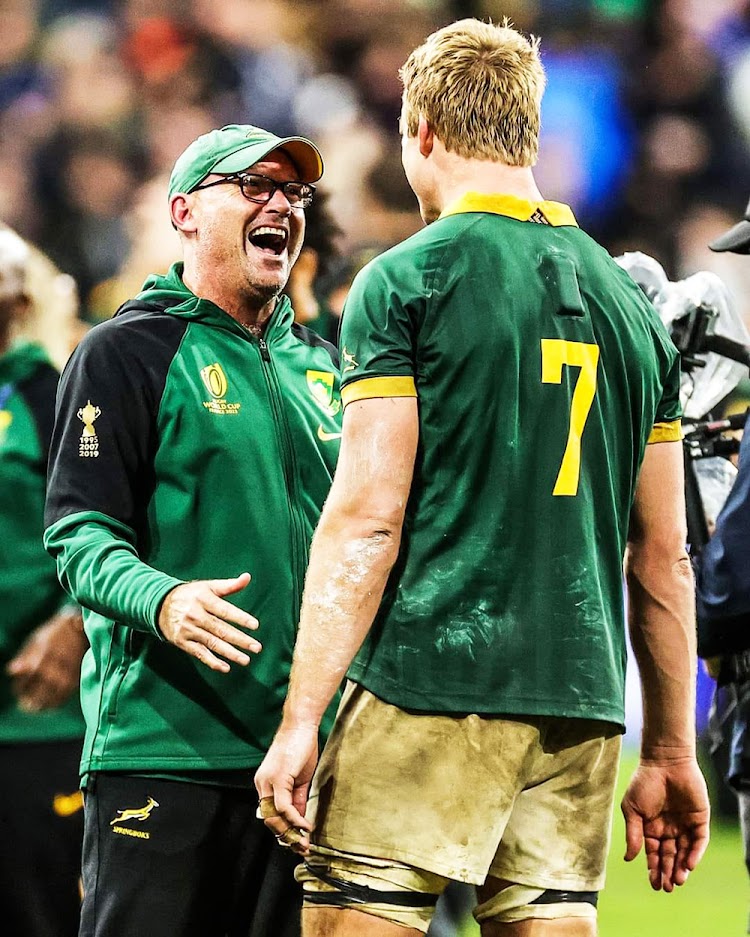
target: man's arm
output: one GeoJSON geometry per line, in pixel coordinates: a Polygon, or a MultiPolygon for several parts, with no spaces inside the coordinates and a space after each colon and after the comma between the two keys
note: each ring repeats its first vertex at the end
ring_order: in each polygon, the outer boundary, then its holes
{"type": "Polygon", "coordinates": [[[255,779],[260,797],[273,797],[278,816],[269,818],[268,824],[276,834],[284,834],[290,827],[309,829],[304,813],[308,789],[317,760],[317,740],[320,721],[374,620],[390,572],[398,555],[404,515],[411,485],[419,432],[416,397],[364,399],[348,404],[344,416],[341,452],[333,484],[313,540],[287,700],[280,729],[255,779]]]}
{"type": "Polygon", "coordinates": [[[640,673],[644,716],[640,763],[621,805],[626,821],[627,861],[634,859],[645,842],[649,879],[653,889],[671,891],[675,885],[682,885],[700,859],[708,843],[709,804],[705,783],[695,760],[695,699],[696,649],[693,581],[689,559],[685,550],[686,536],[682,443],[667,442],[648,445],[638,482],[631,521],[626,566],[631,641],[640,673]]]}
{"type": "Polygon", "coordinates": [[[138,553],[136,531],[143,508],[142,499],[148,496],[156,443],[155,419],[171,358],[182,334],[182,324],[166,318],[141,327],[110,322],[91,330],[74,353],[60,379],[53,436],[50,451],[44,544],[56,561],[60,583],[79,604],[117,622],[169,641],[215,670],[229,671],[228,660],[245,666],[261,644],[239,628],[257,629],[258,621],[223,598],[244,588],[250,579],[246,572],[233,579],[186,583],[144,563],[138,553]]]}

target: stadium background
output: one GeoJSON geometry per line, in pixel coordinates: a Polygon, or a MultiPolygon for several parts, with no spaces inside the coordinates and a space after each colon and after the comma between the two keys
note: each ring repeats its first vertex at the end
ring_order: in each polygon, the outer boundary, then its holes
{"type": "MultiPolygon", "coordinates": [[[[750,326],[750,258],[711,254],[706,242],[739,219],[750,195],[750,0],[299,0],[0,0],[0,219],[42,249],[77,284],[83,321],[106,319],[119,303],[137,290],[147,273],[163,271],[179,252],[165,212],[166,178],[175,158],[198,133],[227,122],[253,122],[281,134],[304,133],[320,144],[326,163],[327,207],[340,229],[337,257],[317,285],[321,304],[344,287],[358,261],[420,228],[415,202],[401,173],[397,127],[401,90],[396,72],[411,49],[436,27],[464,15],[509,17],[517,27],[540,35],[549,84],[543,107],[542,149],[536,177],[546,197],[570,203],[582,226],[614,253],[638,249],[657,257],[673,280],[707,268],[723,277],[750,326]]],[[[624,868],[621,823],[616,824],[609,884],[601,903],[601,936],[705,937],[744,932],[748,887],[732,803],[709,766],[716,810],[713,845],[686,889],[670,897],[649,894],[642,860],[624,868]]],[[[33,326],[60,363],[79,335],[70,288],[58,297],[45,297],[33,326]]],[[[632,767],[640,717],[637,683],[629,681],[629,723],[623,775],[632,767]]],[[[711,684],[701,676],[697,720],[703,733],[711,684]]]]}

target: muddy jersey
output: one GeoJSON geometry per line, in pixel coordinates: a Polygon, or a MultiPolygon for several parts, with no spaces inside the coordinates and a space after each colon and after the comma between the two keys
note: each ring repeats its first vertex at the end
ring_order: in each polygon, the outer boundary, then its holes
{"type": "Polygon", "coordinates": [[[511,197],[468,195],[416,235],[371,262],[356,278],[346,305],[341,334],[343,404],[371,397],[417,396],[419,409],[420,440],[400,552],[372,630],[348,675],[387,702],[421,711],[560,715],[623,722],[625,652],[622,563],[637,476],[647,443],[680,439],[679,357],[653,308],[627,274],[577,225],[569,208],[553,202],[530,203],[511,197]]]}

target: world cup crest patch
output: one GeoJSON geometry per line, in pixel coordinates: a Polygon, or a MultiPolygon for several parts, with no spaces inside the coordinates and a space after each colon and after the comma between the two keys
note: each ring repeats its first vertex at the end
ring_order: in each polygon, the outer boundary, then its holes
{"type": "Polygon", "coordinates": [[[99,454],[99,441],[94,426],[94,422],[98,419],[101,414],[101,409],[88,400],[86,405],[77,411],[77,417],[83,422],[84,426],[82,434],[79,441],[79,456],[83,458],[98,458],[99,454]]]}
{"type": "Polygon", "coordinates": [[[240,412],[241,402],[228,402],[225,398],[229,388],[229,383],[226,375],[220,363],[216,362],[200,369],[200,376],[205,387],[208,391],[212,399],[203,402],[204,408],[214,415],[235,415],[240,412]]]}

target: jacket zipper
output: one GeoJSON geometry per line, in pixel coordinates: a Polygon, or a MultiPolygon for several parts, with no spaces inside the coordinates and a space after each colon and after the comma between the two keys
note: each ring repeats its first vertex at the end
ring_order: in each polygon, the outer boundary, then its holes
{"type": "Polygon", "coordinates": [[[301,604],[301,586],[304,576],[305,561],[303,548],[304,538],[296,507],[297,476],[294,449],[275,370],[267,343],[263,337],[258,337],[258,345],[266,376],[272,405],[278,426],[288,493],[288,504],[290,513],[292,533],[293,569],[297,607],[301,604]]]}

